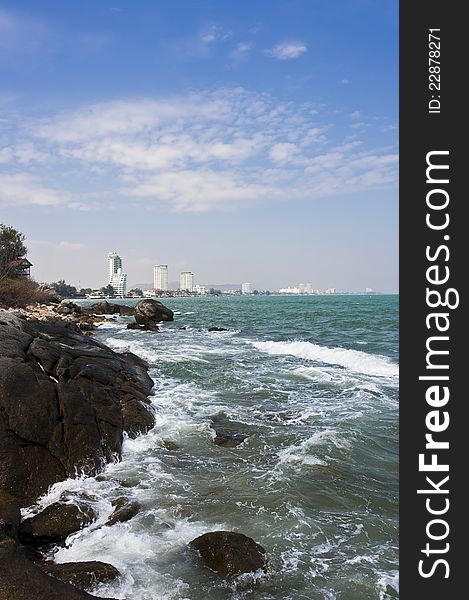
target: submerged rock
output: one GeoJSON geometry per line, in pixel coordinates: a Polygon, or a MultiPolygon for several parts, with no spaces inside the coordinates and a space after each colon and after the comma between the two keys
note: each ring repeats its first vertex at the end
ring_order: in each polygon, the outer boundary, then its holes
{"type": "Polygon", "coordinates": [[[163,440],[162,444],[164,448],[170,451],[175,451],[179,449],[179,446],[175,443],[169,440],[163,440]]]}
{"type": "Polygon", "coordinates": [[[241,444],[247,437],[247,436],[236,431],[236,425],[228,420],[227,416],[223,411],[211,417],[210,427],[215,431],[215,436],[212,441],[217,445],[228,448],[232,448],[241,444]]]}
{"type": "Polygon", "coordinates": [[[232,448],[236,447],[242,443],[247,437],[239,433],[233,434],[220,434],[218,431],[217,434],[213,440],[213,444],[214,443],[219,446],[228,448],[232,448]]]}
{"type": "Polygon", "coordinates": [[[260,569],[267,570],[267,562],[265,549],[251,538],[243,534],[234,532],[224,531],[216,531],[207,533],[191,541],[189,545],[192,549],[197,550],[207,566],[214,571],[221,574],[236,574],[252,572],[260,569]]]}
{"type": "MultiPolygon", "coordinates": [[[[136,323],[131,323],[127,324],[127,329],[132,330],[138,330],[147,331],[150,329],[146,326],[135,322],[136,323]]],[[[152,330],[158,331],[158,327],[152,330]]]]}
{"type": "Polygon", "coordinates": [[[45,508],[43,511],[36,515],[23,521],[20,526],[20,538],[22,542],[37,546],[64,541],[69,535],[92,523],[97,518],[96,514],[92,508],[85,504],[67,504],[55,503],[45,508]]]}
{"type": "Polygon", "coordinates": [[[95,586],[99,583],[105,583],[113,580],[120,575],[118,569],[111,564],[98,561],[88,561],[72,563],[56,563],[47,561],[38,565],[47,573],[60,581],[69,583],[82,590],[86,590],[95,586]]]}
{"type": "Polygon", "coordinates": [[[208,330],[210,332],[219,332],[228,331],[228,329],[227,328],[212,326],[214,327],[209,327],[208,330]]]}
{"type": "Polygon", "coordinates": [[[135,500],[130,500],[126,498],[122,497],[113,501],[112,504],[115,508],[114,512],[112,514],[106,523],[107,526],[110,526],[116,523],[121,522],[125,522],[131,519],[140,511],[141,507],[140,503],[135,500]]]}

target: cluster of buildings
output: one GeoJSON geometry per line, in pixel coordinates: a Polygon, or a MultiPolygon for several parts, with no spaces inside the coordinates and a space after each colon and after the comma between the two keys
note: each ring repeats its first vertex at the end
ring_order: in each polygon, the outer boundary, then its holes
{"type": "MultiPolygon", "coordinates": [[[[113,294],[118,297],[127,297],[127,273],[123,271],[122,260],[120,256],[115,252],[109,252],[107,256],[108,264],[108,288],[112,288],[113,294]]],[[[168,264],[160,264],[153,267],[153,287],[145,291],[144,295],[148,297],[158,296],[167,292],[173,292],[169,286],[168,264]]],[[[205,286],[195,284],[194,277],[194,273],[190,271],[184,271],[180,273],[179,282],[179,292],[182,294],[190,293],[200,295],[206,295],[208,291],[205,286]]],[[[241,294],[245,295],[249,295],[253,293],[251,283],[247,282],[242,284],[241,294]]]]}
{"type": "MultiPolygon", "coordinates": [[[[194,277],[194,273],[190,271],[181,271],[179,278],[179,290],[170,289],[167,263],[153,266],[153,287],[143,292],[146,297],[155,297],[166,294],[171,295],[184,295],[188,294],[205,295],[214,291],[210,292],[205,286],[195,284],[194,277]]],[[[122,260],[120,256],[115,252],[108,252],[108,284],[107,288],[117,297],[127,297],[127,273],[123,271],[122,260]]],[[[278,294],[286,295],[333,294],[342,293],[331,287],[324,291],[314,290],[311,283],[299,283],[296,285],[278,289],[278,294]]],[[[271,292],[260,292],[253,290],[251,282],[243,282],[240,289],[224,291],[223,293],[230,295],[247,295],[269,293],[271,292]]],[[[374,293],[371,288],[366,288],[365,293],[374,293]]]]}

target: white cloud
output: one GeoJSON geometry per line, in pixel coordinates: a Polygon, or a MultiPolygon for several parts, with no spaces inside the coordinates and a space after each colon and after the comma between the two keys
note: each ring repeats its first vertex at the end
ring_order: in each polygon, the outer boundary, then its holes
{"type": "Polygon", "coordinates": [[[211,25],[207,27],[205,31],[201,34],[200,38],[203,43],[208,44],[224,41],[230,38],[233,34],[229,31],[225,31],[219,26],[215,24],[211,24],[211,25]]]}
{"type": "Polygon", "coordinates": [[[279,163],[284,163],[288,161],[297,151],[297,146],[292,143],[283,142],[274,145],[269,152],[269,156],[272,161],[279,163]]]}
{"type": "Polygon", "coordinates": [[[280,60],[287,60],[294,59],[299,57],[303,54],[307,52],[307,46],[302,43],[285,43],[279,44],[270,49],[266,51],[266,54],[271,57],[280,60]]]}
{"type": "Polygon", "coordinates": [[[244,180],[229,172],[216,172],[208,170],[192,170],[163,173],[152,177],[148,177],[134,187],[128,189],[127,193],[133,196],[150,199],[156,202],[169,204],[175,212],[205,212],[211,210],[228,210],[236,208],[241,204],[249,203],[275,194],[275,190],[265,185],[259,184],[244,180]]]}
{"type": "Polygon", "coordinates": [[[172,210],[197,212],[233,209],[254,202],[306,199],[390,183],[396,179],[396,163],[388,158],[389,150],[377,149],[364,144],[356,133],[353,138],[337,135],[326,107],[315,107],[309,103],[280,102],[267,94],[251,93],[239,87],[208,92],[194,92],[176,97],[115,100],[86,106],[38,120],[26,119],[0,152],[0,161],[22,174],[3,176],[2,202],[48,206],[62,204],[82,210],[118,209],[122,203],[137,202],[151,208],[156,204],[168,207],[172,210]],[[47,183],[53,176],[60,177],[60,186],[69,193],[63,194],[47,183]]]}
{"type": "Polygon", "coordinates": [[[47,206],[63,204],[67,196],[52,188],[45,185],[36,177],[32,175],[23,173],[11,174],[4,174],[0,173],[0,206],[6,207],[10,206],[27,205],[34,205],[47,206]]]}
{"type": "Polygon", "coordinates": [[[250,51],[252,49],[253,45],[252,43],[248,42],[239,42],[236,47],[236,51],[239,53],[246,53],[250,51]]]}

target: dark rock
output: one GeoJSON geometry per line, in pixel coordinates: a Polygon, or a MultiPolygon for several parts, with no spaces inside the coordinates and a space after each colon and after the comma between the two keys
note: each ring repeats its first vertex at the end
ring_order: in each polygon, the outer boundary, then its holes
{"type": "Polygon", "coordinates": [[[154,418],[148,399],[153,383],[147,372],[148,364],[130,353],[121,356],[93,338],[85,337],[74,322],[66,322],[58,318],[47,321],[26,321],[0,309],[0,489],[17,499],[21,506],[31,504],[53,484],[68,477],[75,477],[77,472],[92,475],[99,473],[107,462],[113,462],[120,457],[124,432],[134,436],[147,431],[153,426],[154,418]]]}
{"type": "Polygon", "coordinates": [[[103,301],[101,302],[95,303],[88,307],[86,311],[94,314],[120,314],[120,307],[118,304],[110,303],[107,301],[103,301]]]}
{"type": "Polygon", "coordinates": [[[163,447],[168,450],[171,451],[175,451],[179,449],[179,446],[175,443],[171,441],[167,440],[163,440],[163,447]]]}
{"type": "MultiPolygon", "coordinates": [[[[46,574],[38,565],[33,563],[19,545],[13,540],[6,537],[2,538],[0,533],[0,600],[85,600],[96,599],[96,597],[46,574]]],[[[114,600],[109,598],[105,600],[114,600]]]]}
{"type": "Polygon", "coordinates": [[[69,300],[62,300],[59,305],[55,307],[55,312],[61,315],[70,315],[79,316],[83,314],[82,306],[75,303],[69,300]]]}
{"type": "Polygon", "coordinates": [[[229,420],[224,412],[221,412],[211,417],[210,427],[217,433],[213,439],[213,443],[222,447],[233,448],[241,444],[245,440],[247,436],[236,431],[237,426],[229,420]]]}
{"type": "Polygon", "coordinates": [[[133,316],[135,309],[131,307],[124,305],[113,303],[107,301],[103,301],[98,303],[95,303],[85,309],[87,313],[104,315],[113,314],[125,316],[133,316]]]}
{"type": "Polygon", "coordinates": [[[135,312],[135,308],[124,305],[119,305],[119,314],[122,316],[133,316],[135,312]]]}
{"type": "Polygon", "coordinates": [[[219,327],[213,326],[215,327],[209,327],[208,330],[210,332],[219,332],[228,331],[228,329],[227,328],[219,327]]]}
{"type": "Polygon", "coordinates": [[[67,504],[55,503],[45,508],[43,511],[36,515],[23,521],[20,526],[20,538],[23,543],[39,546],[51,543],[64,541],[69,535],[79,530],[93,522],[96,518],[96,514],[91,507],[85,504],[67,504]]]}
{"type": "Polygon", "coordinates": [[[154,415],[148,408],[141,399],[133,397],[123,401],[122,406],[123,428],[131,439],[135,438],[139,435],[146,433],[154,426],[154,415]]]}
{"type": "Polygon", "coordinates": [[[17,540],[18,536],[21,517],[19,504],[17,500],[4,491],[0,490],[0,534],[2,533],[11,538],[17,540]]]}
{"type": "Polygon", "coordinates": [[[116,523],[121,522],[125,522],[131,519],[140,511],[141,507],[140,502],[133,500],[129,500],[127,498],[121,497],[111,503],[116,508],[108,520],[106,525],[110,526],[116,523]]]}
{"type": "Polygon", "coordinates": [[[133,330],[150,331],[158,331],[159,329],[157,325],[153,323],[152,322],[151,326],[141,323],[143,324],[136,323],[130,323],[127,325],[127,329],[133,330]]]}
{"type": "Polygon", "coordinates": [[[242,443],[247,437],[239,433],[235,434],[220,434],[218,431],[217,434],[213,440],[213,444],[214,443],[219,446],[228,448],[232,448],[236,447],[242,443]]]}
{"type": "Polygon", "coordinates": [[[99,583],[106,583],[117,578],[120,574],[116,567],[108,563],[97,561],[90,561],[71,563],[56,563],[48,561],[38,564],[46,573],[63,582],[69,583],[82,590],[86,590],[95,586],[99,583]]]}
{"type": "Polygon", "coordinates": [[[191,541],[188,545],[199,552],[206,565],[212,570],[221,574],[236,574],[256,571],[259,569],[267,570],[267,562],[264,548],[257,543],[252,539],[243,534],[234,532],[221,531],[207,533],[191,541]]]}
{"type": "Polygon", "coordinates": [[[88,332],[93,330],[96,329],[96,326],[92,323],[84,321],[78,323],[78,326],[81,331],[88,331],[88,332]]]}
{"type": "Polygon", "coordinates": [[[174,317],[174,313],[160,302],[152,299],[146,299],[138,302],[135,309],[135,319],[138,325],[143,325],[150,330],[157,330],[157,323],[165,321],[173,321],[174,317]]]}

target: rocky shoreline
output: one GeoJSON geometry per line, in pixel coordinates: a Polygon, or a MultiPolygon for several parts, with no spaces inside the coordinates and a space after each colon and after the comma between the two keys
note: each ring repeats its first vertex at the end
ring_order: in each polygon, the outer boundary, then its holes
{"type": "MultiPolygon", "coordinates": [[[[119,573],[113,566],[102,563],[82,563],[59,565],[44,561],[40,549],[64,541],[69,534],[93,522],[95,516],[84,500],[82,507],[67,503],[65,499],[50,506],[37,516],[21,521],[20,509],[32,504],[56,482],[79,475],[95,475],[103,470],[106,464],[120,459],[124,434],[132,438],[149,430],[155,424],[149,398],[153,385],[146,362],[131,353],[118,354],[88,335],[97,321],[104,320],[94,311],[86,311],[70,302],[57,305],[33,307],[27,310],[0,310],[0,599],[5,600],[28,600],[35,598],[68,600],[94,597],[77,587],[88,588],[94,583],[116,577],[119,573]]],[[[110,524],[130,518],[139,508],[123,500],[115,508],[110,524]]]]}
{"type": "MultiPolygon", "coordinates": [[[[47,553],[55,544],[64,544],[67,536],[97,521],[92,500],[84,496],[71,502],[66,494],[36,514],[21,519],[21,509],[32,505],[55,483],[78,476],[95,476],[105,469],[106,464],[120,460],[124,435],[132,438],[145,433],[154,426],[154,415],[149,397],[155,384],[148,374],[148,363],[132,353],[117,353],[95,339],[92,332],[98,322],[113,320],[115,315],[134,316],[136,323],[129,323],[128,328],[156,332],[159,322],[173,320],[173,312],[156,300],[142,300],[135,308],[104,302],[86,308],[70,301],[15,310],[0,310],[0,600],[68,600],[96,598],[87,592],[98,583],[109,581],[119,576],[119,571],[112,565],[96,561],[56,564],[47,559],[47,553]]],[[[234,532],[211,532],[190,543],[208,567],[224,575],[266,569],[265,550],[249,538],[234,532]]],[[[135,500],[121,496],[113,501],[113,511],[104,525],[109,526],[129,520],[138,513],[140,507],[135,500]]],[[[244,438],[232,432],[220,416],[214,415],[211,425],[216,434],[214,444],[227,447],[236,447],[244,438]]]]}

